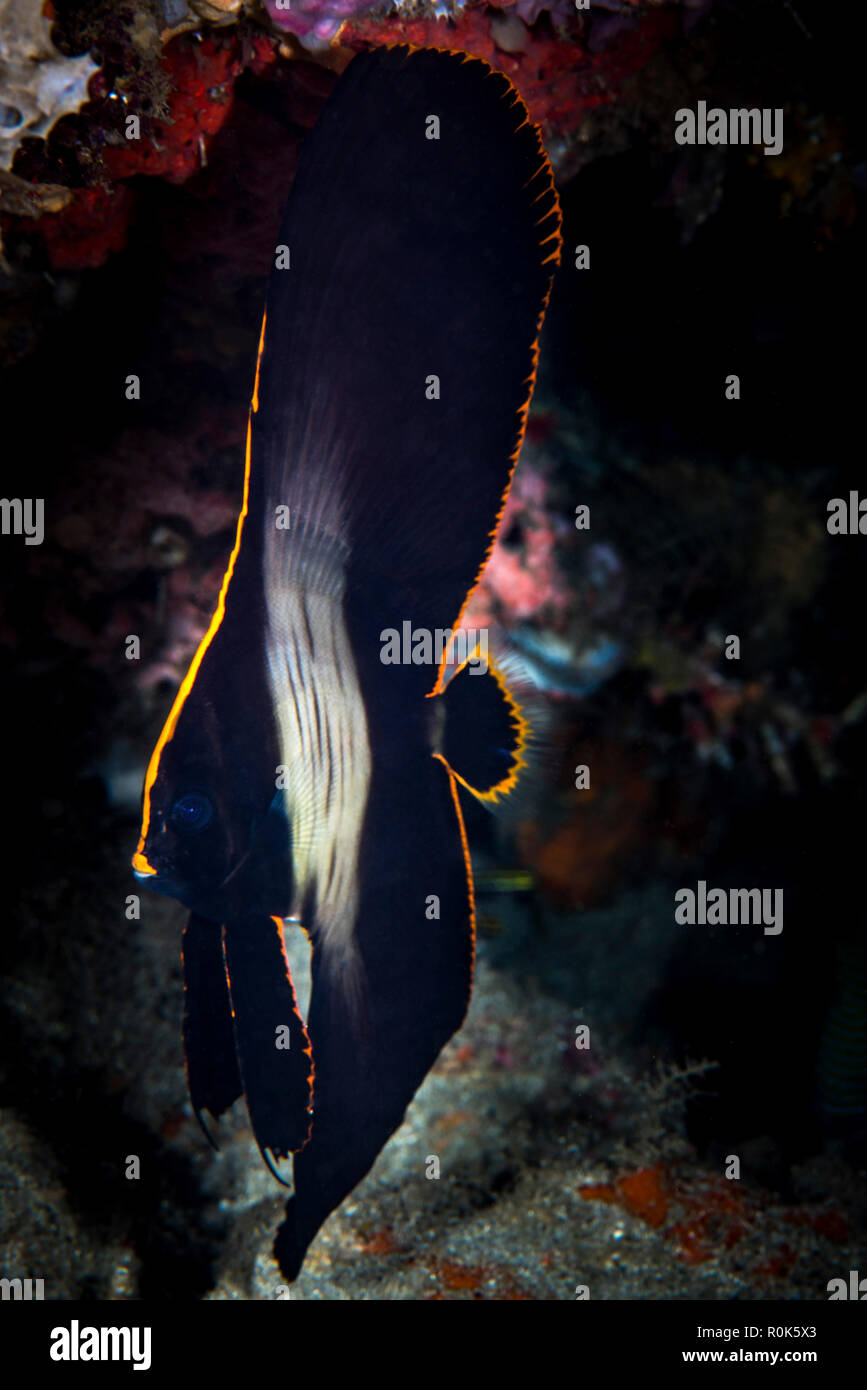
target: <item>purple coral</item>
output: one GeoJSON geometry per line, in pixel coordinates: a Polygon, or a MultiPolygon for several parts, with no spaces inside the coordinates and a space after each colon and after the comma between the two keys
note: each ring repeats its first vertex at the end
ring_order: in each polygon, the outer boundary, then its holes
{"type": "Polygon", "coordinates": [[[382,0],[265,0],[266,9],[275,24],[295,34],[308,49],[314,50],[328,45],[346,21],[353,16],[373,9],[382,0]]]}

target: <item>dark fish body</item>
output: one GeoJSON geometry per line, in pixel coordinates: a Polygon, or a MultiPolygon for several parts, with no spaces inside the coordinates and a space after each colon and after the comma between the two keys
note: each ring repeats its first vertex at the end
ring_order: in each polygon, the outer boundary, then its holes
{"type": "Polygon", "coordinates": [[[474,950],[473,886],[458,785],[490,800],[509,791],[519,765],[523,721],[496,673],[381,660],[384,629],[455,627],[489,551],[519,450],[535,373],[536,341],[559,252],[559,213],[549,165],[523,105],[506,78],[478,60],[444,52],[397,47],[363,54],[349,64],[306,144],[278,237],[290,266],[272,271],[249,424],[243,506],[218,607],[160,737],[146,776],[142,836],[133,864],[140,876],[192,910],[184,936],[185,1048],[193,1108],[217,1117],[243,1092],[257,1141],[268,1161],[294,1154],[294,1191],[274,1249],[286,1278],[295,1278],[318,1227],[369,1169],[442,1047],[463,1021],[470,993],[474,950]],[[283,945],[284,918],[297,919],[312,942],[312,992],[306,1024],[299,1015],[283,945]]]}

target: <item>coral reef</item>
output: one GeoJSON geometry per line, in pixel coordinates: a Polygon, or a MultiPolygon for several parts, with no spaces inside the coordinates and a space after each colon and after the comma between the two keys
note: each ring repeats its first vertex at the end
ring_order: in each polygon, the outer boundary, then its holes
{"type": "MultiPolygon", "coordinates": [[[[223,1121],[219,1158],[206,1147],[187,1100],[181,1047],[180,908],[154,898],[127,916],[142,771],[177,685],[211,614],[237,518],[251,372],[276,228],[302,143],[340,69],[365,45],[404,39],[478,52],[505,70],[530,102],[558,170],[568,248],[590,247],[588,269],[565,257],[541,343],[539,383],[513,490],[465,623],[490,626],[537,728],[522,795],[495,816],[467,800],[467,833],[478,869],[479,954],[473,1009],[369,1176],[324,1228],[293,1299],[568,1300],[586,1283],[593,1299],[822,1300],[829,1278],[866,1265],[863,937],[858,876],[867,746],[867,662],[862,648],[863,537],[827,535],[826,501],[854,489],[860,403],[853,287],[863,255],[865,171],[851,22],[804,4],[763,7],[665,3],[430,5],[296,9],[339,34],[314,52],[262,5],[215,0],[76,5],[23,6],[45,66],[73,84],[52,112],[37,105],[31,69],[26,124],[0,128],[0,348],[8,429],[6,491],[46,498],[44,545],[3,537],[0,660],[7,719],[8,913],[0,994],[0,1235],[7,1263],[47,1282],[46,1299],[274,1299],[280,1281],[269,1243],[284,1197],[260,1162],[241,1106],[223,1121]],[[673,144],[672,112],[701,98],[750,105],[757,97],[785,108],[786,148],[773,160],[746,149],[685,150],[673,144]],[[673,891],[697,879],[784,887],[787,927],[778,940],[738,927],[701,930],[674,922],[673,891]],[[118,1154],[143,1157],[143,1181],[127,1183],[118,1154]],[[727,403],[720,385],[739,371],[743,398],[727,403]],[[730,1153],[741,1156],[741,1180],[724,1176],[730,1153]],[[141,640],[140,661],[123,654],[130,634],[141,640]]],[[[304,976],[304,940],[291,941],[296,980],[304,976]]],[[[3,63],[14,53],[3,4],[3,63]]]]}
{"type": "Polygon", "coordinates": [[[88,99],[88,81],[98,67],[86,52],[78,57],[68,57],[59,52],[51,41],[51,23],[44,13],[42,0],[0,0],[0,169],[8,170],[23,137],[43,137],[64,114],[77,111],[88,99]]]}
{"type": "Polygon", "coordinates": [[[294,5],[285,0],[265,0],[265,6],[272,20],[277,26],[298,36],[306,48],[315,51],[326,47],[339,33],[349,18],[382,7],[382,0],[295,0],[294,5]]]}

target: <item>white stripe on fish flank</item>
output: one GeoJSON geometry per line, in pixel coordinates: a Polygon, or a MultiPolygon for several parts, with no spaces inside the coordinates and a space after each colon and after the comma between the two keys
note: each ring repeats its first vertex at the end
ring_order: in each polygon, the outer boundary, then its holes
{"type": "Polygon", "coordinates": [[[358,984],[355,930],[358,908],[358,864],[362,830],[371,779],[371,757],[365,709],[344,614],[347,546],[336,538],[338,505],[327,522],[319,509],[315,521],[306,521],[291,510],[288,529],[276,529],[274,504],[266,510],[264,565],[266,612],[266,650],[270,687],[285,775],[285,806],[292,837],[292,858],[296,894],[292,912],[299,914],[308,898],[314,902],[315,922],[309,924],[322,942],[327,966],[343,977],[349,996],[357,996],[358,984]]]}

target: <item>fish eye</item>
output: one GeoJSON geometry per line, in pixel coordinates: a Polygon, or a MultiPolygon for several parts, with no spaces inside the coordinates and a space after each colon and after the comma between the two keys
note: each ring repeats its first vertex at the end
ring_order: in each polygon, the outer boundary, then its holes
{"type": "Polygon", "coordinates": [[[179,798],[172,806],[169,817],[174,827],[182,833],[196,832],[203,829],[210,821],[212,814],[212,805],[206,797],[198,793],[190,793],[179,798]]]}

